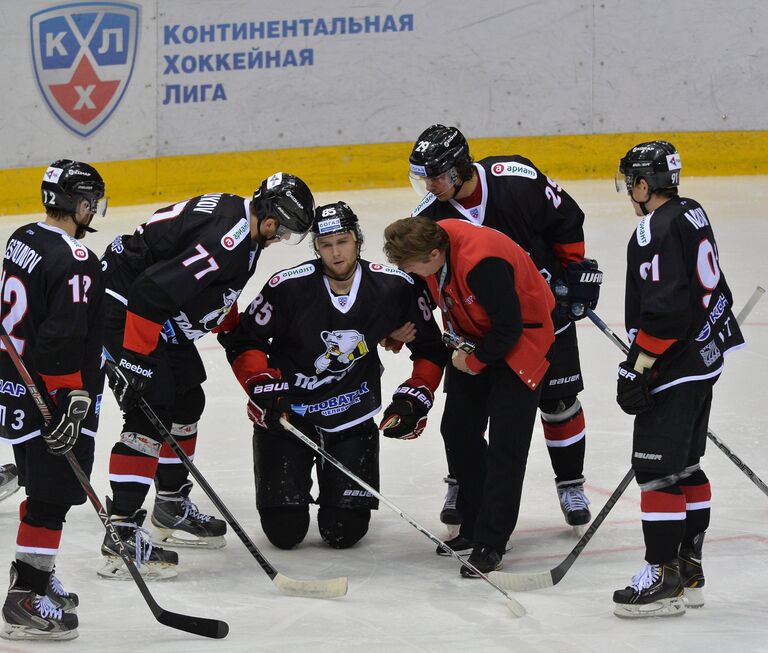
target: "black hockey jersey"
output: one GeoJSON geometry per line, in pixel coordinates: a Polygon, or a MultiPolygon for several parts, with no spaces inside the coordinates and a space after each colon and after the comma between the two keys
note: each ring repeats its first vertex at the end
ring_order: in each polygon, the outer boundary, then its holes
{"type": "Polygon", "coordinates": [[[213,193],[192,198],[159,210],[145,223],[139,226],[133,235],[117,237],[104,254],[107,293],[127,305],[126,326],[124,344],[126,348],[147,355],[155,348],[161,329],[163,337],[171,343],[196,340],[218,325],[235,303],[243,288],[254,272],[260,251],[250,236],[250,200],[236,195],[213,193]]]}
{"type": "Polygon", "coordinates": [[[684,382],[715,378],[722,372],[724,353],[745,344],[732,310],[733,302],[732,295],[720,266],[716,241],[707,215],[698,203],[690,199],[675,197],[641,219],[628,243],[625,306],[626,327],[635,351],[639,349],[659,358],[654,368],[659,373],[652,383],[655,393],[684,382]]]}
{"type": "MultiPolygon", "coordinates": [[[[7,242],[1,277],[0,310],[3,325],[40,390],[50,392],[62,388],[88,390],[93,405],[81,427],[81,433],[95,437],[100,408],[103,379],[101,355],[101,332],[104,289],[99,259],[87,248],[60,228],[41,222],[22,226],[14,232],[7,242]]],[[[19,443],[40,435],[43,419],[22,381],[10,357],[4,352],[0,352],[0,440],[19,443]]]]}
{"type": "Polygon", "coordinates": [[[541,173],[530,160],[518,155],[487,157],[474,164],[482,192],[482,199],[479,206],[468,210],[455,200],[440,202],[431,192],[426,195],[412,213],[436,220],[448,218],[462,218],[474,223],[494,228],[510,237],[529,253],[537,267],[548,282],[562,277],[564,263],[584,258],[583,212],[575,201],[556,183],[541,173]]]}
{"type": "Polygon", "coordinates": [[[381,409],[382,398],[380,380],[382,368],[377,349],[378,342],[406,321],[412,321],[417,327],[416,339],[408,345],[414,365],[413,377],[435,390],[449,356],[434,319],[428,293],[423,283],[394,268],[360,260],[349,295],[334,296],[319,261],[310,261],[275,274],[241,316],[239,326],[230,333],[218,335],[242,384],[260,368],[276,368],[290,385],[291,410],[326,431],[340,431],[372,417],[381,409]]]}

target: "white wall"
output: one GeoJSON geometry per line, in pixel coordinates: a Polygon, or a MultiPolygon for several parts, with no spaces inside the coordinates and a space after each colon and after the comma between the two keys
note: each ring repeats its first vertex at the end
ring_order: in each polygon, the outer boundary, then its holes
{"type": "MultiPolygon", "coordinates": [[[[423,0],[350,3],[301,0],[281,4],[241,0],[136,0],[140,10],[138,45],[130,83],[108,120],[86,137],[74,133],[57,119],[39,89],[33,63],[30,17],[37,12],[78,3],[0,0],[0,81],[5,92],[0,117],[0,168],[40,165],[56,153],[93,160],[116,160],[182,154],[413,140],[426,125],[440,121],[461,126],[471,137],[657,131],[768,130],[768,2],[737,0],[728,4],[711,0],[646,1],[606,0],[575,2],[568,0],[423,0]],[[378,18],[378,31],[328,34],[335,18],[343,19],[348,32],[351,19],[356,26],[378,18]],[[197,70],[217,62],[233,67],[241,56],[244,70],[197,70]],[[175,102],[172,87],[186,87],[189,101],[175,102]],[[233,39],[233,32],[245,24],[247,37],[233,39]],[[264,63],[279,50],[282,65],[264,63]],[[247,67],[259,51],[262,67],[247,67]],[[264,31],[250,38],[250,23],[264,31]],[[296,24],[295,32],[282,26],[296,24]]],[[[60,31],[54,23],[49,48],[55,54],[78,51],[77,41],[56,36],[60,31]]],[[[129,64],[96,70],[101,80],[125,78],[129,64]]],[[[55,83],[67,85],[73,71],[65,67],[53,72],[55,83]]],[[[113,11],[118,3],[103,3],[103,9],[113,11]]]]}

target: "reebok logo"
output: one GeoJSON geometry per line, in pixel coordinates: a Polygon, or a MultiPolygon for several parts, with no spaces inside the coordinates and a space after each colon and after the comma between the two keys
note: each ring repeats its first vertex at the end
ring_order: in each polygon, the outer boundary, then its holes
{"type": "Polygon", "coordinates": [[[149,369],[144,368],[137,364],[133,364],[121,358],[119,362],[118,367],[123,368],[132,372],[140,375],[146,378],[151,379],[153,375],[153,371],[149,369]]]}

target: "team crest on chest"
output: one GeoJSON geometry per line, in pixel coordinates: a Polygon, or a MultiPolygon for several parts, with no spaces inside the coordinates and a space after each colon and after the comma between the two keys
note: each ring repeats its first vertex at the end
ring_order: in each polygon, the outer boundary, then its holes
{"type": "Polygon", "coordinates": [[[352,368],[355,362],[367,354],[368,350],[364,335],[355,330],[321,331],[321,338],[325,346],[325,351],[314,362],[316,373],[330,372],[335,373],[345,372],[352,368]]]}

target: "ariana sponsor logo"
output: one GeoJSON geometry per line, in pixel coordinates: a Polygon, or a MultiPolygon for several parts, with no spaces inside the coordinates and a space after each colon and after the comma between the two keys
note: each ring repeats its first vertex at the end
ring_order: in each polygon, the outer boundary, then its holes
{"type": "Polygon", "coordinates": [[[495,176],[519,176],[531,179],[535,179],[538,177],[536,170],[529,166],[515,162],[499,162],[492,165],[491,172],[495,176]]]}

